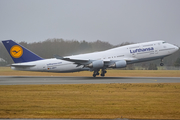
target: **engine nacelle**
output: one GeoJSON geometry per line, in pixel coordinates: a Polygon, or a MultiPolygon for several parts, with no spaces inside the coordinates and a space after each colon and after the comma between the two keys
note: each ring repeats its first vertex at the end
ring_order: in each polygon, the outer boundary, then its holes
{"type": "Polygon", "coordinates": [[[110,68],[123,68],[127,66],[127,62],[124,60],[120,60],[122,61],[118,61],[113,64],[109,65],[110,68]]]}
{"type": "Polygon", "coordinates": [[[98,60],[94,61],[88,65],[87,66],[87,67],[92,68],[100,68],[104,67],[104,62],[101,60],[98,60]]]}

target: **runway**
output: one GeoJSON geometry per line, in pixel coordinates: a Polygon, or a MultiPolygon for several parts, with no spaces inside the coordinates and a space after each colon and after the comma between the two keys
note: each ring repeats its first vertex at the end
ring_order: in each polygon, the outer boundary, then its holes
{"type": "Polygon", "coordinates": [[[42,84],[92,84],[109,83],[180,83],[180,77],[95,77],[97,78],[89,77],[43,77],[25,76],[0,76],[0,85],[19,85],[42,84]]]}

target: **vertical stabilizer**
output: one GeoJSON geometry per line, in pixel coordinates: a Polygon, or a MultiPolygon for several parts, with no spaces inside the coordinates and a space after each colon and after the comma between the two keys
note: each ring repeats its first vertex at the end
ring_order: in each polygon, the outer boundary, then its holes
{"type": "Polygon", "coordinates": [[[34,53],[20,45],[15,42],[11,40],[4,40],[6,41],[2,41],[2,42],[10,55],[12,58],[15,64],[16,63],[30,62],[33,61],[42,60],[44,59],[40,57],[34,53]]]}

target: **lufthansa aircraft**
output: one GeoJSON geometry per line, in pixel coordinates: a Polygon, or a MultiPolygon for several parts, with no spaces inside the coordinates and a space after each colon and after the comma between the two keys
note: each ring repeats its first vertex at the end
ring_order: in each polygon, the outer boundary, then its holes
{"type": "Polygon", "coordinates": [[[123,68],[127,66],[129,64],[147,61],[158,59],[162,59],[160,65],[163,66],[163,58],[175,52],[179,49],[178,47],[163,41],[159,41],[147,42],[129,45],[115,48],[104,51],[97,52],[85,54],[76,55],[72,56],[64,56],[66,57],[54,56],[57,58],[48,59],[44,59],[27,49],[11,40],[4,40],[6,41],[2,41],[2,42],[6,48],[15,63],[10,65],[13,70],[31,71],[50,72],[68,72],[89,71],[94,71],[93,73],[93,77],[96,77],[96,75],[99,75],[99,71],[101,70],[101,76],[105,76],[106,70],[108,68],[123,68]]]}

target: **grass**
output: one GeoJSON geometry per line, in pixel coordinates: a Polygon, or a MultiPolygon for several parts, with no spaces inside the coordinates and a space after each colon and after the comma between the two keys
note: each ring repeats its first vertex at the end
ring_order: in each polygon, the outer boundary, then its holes
{"type": "MultiPolygon", "coordinates": [[[[180,119],[180,83],[170,83],[134,84],[126,84],[86,84],[64,85],[0,85],[0,118],[86,118],[84,119],[93,118],[122,118],[145,119],[180,119]]],[[[159,71],[154,70],[150,71],[146,70],[108,70],[107,76],[134,76],[157,77],[180,77],[180,71],[176,70],[157,70],[159,71]]],[[[62,73],[51,73],[37,72],[15,71],[12,70],[8,67],[0,67],[0,76],[64,76],[92,76],[92,72],[62,73]]]]}
{"type": "MultiPolygon", "coordinates": [[[[118,77],[129,77],[127,76],[136,77],[180,77],[180,70],[119,70],[109,69],[107,72],[106,76],[109,77],[113,77],[111,76],[118,77]]],[[[73,73],[58,73],[42,72],[37,72],[21,71],[15,71],[10,69],[10,67],[0,67],[0,76],[31,76],[92,76],[93,73],[88,71],[77,72],[73,73]]]]}
{"type": "Polygon", "coordinates": [[[90,84],[68,85],[12,85],[0,85],[0,118],[87,118],[117,118],[150,119],[180,119],[180,83],[166,83],[164,84],[90,84]]]}

